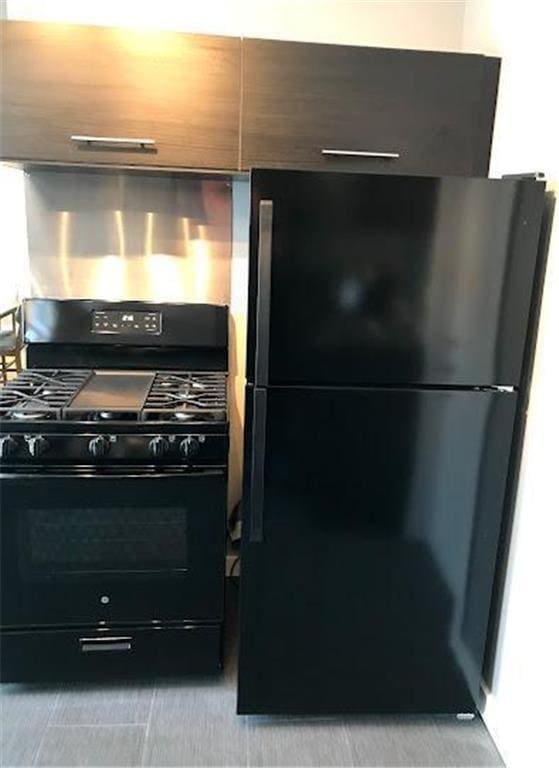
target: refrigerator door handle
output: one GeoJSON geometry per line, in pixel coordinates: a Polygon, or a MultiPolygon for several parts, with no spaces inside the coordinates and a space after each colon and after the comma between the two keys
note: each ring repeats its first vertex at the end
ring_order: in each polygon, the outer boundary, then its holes
{"type": "Polygon", "coordinates": [[[255,374],[255,380],[256,386],[266,386],[268,382],[269,336],[270,314],[271,270],[272,248],[273,212],[273,200],[264,199],[259,202],[259,228],[256,323],[255,374]]]}
{"type": "Polygon", "coordinates": [[[263,539],[264,517],[264,478],[266,442],[267,393],[265,389],[254,389],[252,436],[251,481],[251,486],[249,540],[253,543],[262,543],[263,539]]]}

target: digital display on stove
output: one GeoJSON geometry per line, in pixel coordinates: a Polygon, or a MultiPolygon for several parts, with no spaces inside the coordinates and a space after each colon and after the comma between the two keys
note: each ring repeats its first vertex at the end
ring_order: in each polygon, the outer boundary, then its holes
{"type": "Polygon", "coordinates": [[[150,334],[155,335],[161,334],[162,328],[162,317],[160,312],[116,310],[95,310],[92,312],[91,327],[92,333],[103,334],[116,334],[129,336],[150,334]]]}

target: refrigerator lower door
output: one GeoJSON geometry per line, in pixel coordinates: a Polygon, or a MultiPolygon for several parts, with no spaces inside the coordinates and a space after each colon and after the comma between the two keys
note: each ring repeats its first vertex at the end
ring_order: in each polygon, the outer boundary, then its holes
{"type": "Polygon", "coordinates": [[[516,394],[481,391],[279,388],[247,389],[247,433],[242,563],[238,713],[307,714],[359,712],[471,712],[477,704],[516,400],[516,394]]]}

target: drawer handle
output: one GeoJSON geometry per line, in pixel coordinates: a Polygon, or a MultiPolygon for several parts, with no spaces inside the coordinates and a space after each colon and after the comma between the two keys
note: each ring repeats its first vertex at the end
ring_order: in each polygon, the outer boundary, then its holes
{"type": "Polygon", "coordinates": [[[135,138],[119,137],[101,136],[79,135],[73,135],[69,138],[76,143],[91,145],[108,145],[112,147],[125,147],[138,148],[148,150],[155,150],[155,140],[146,138],[135,138]]]}
{"type": "Polygon", "coordinates": [[[338,149],[322,149],[321,151],[322,155],[327,156],[361,157],[366,158],[373,158],[389,160],[399,159],[401,153],[395,152],[365,151],[338,149]]]}
{"type": "Polygon", "coordinates": [[[120,637],[108,637],[80,638],[79,641],[81,652],[85,653],[94,652],[123,652],[132,650],[132,638],[127,636],[120,637]]]}

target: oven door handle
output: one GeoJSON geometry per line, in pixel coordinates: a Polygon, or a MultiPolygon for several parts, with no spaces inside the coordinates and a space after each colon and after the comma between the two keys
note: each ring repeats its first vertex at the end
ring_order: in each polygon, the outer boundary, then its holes
{"type": "Polygon", "coordinates": [[[0,481],[7,480],[22,480],[26,481],[36,479],[81,478],[89,480],[139,478],[153,479],[166,478],[182,478],[187,479],[192,478],[224,476],[226,468],[216,467],[194,471],[186,471],[181,468],[164,472],[150,473],[142,473],[131,467],[126,471],[121,467],[112,472],[108,471],[99,472],[89,468],[62,468],[58,467],[52,471],[47,468],[42,468],[40,472],[33,473],[29,472],[0,471],[0,481]]]}
{"type": "Polygon", "coordinates": [[[126,652],[132,650],[132,637],[128,636],[111,636],[109,637],[79,638],[80,649],[82,653],[99,652],[126,652]]]}

